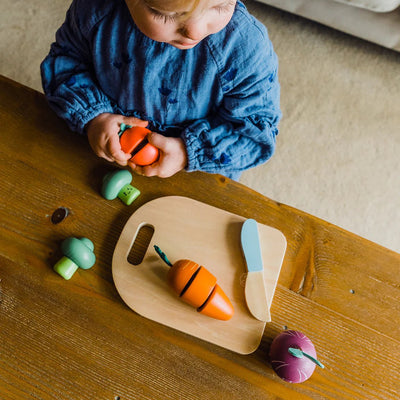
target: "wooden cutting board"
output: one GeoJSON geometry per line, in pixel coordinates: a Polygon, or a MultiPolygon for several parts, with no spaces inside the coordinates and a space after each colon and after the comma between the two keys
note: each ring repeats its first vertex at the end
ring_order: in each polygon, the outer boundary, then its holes
{"type": "MultiPolygon", "coordinates": [[[[127,305],[140,315],[241,354],[248,354],[256,350],[261,340],[266,323],[256,319],[248,312],[244,296],[244,285],[247,271],[241,249],[240,238],[241,227],[245,218],[185,197],[169,196],[150,201],[138,209],[127,222],[115,247],[112,264],[113,277],[117,290],[127,305]],[[198,313],[195,309],[181,300],[166,283],[166,276],[169,268],[159,257],[152,246],[158,245],[164,252],[172,263],[180,259],[190,259],[205,267],[217,277],[217,282],[232,302],[235,312],[233,317],[228,321],[216,320],[198,313]],[[142,260],[137,266],[127,261],[137,234],[143,226],[150,226],[155,230],[142,260]]],[[[280,231],[262,224],[258,224],[264,267],[264,277],[269,303],[271,304],[286,248],[286,239],[280,231]]]]}

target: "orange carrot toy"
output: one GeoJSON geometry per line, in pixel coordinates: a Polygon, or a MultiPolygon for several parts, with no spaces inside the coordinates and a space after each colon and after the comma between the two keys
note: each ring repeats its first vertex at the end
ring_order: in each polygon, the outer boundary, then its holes
{"type": "Polygon", "coordinates": [[[188,260],[179,260],[172,265],[158,246],[154,246],[155,250],[165,263],[172,268],[168,271],[167,279],[168,283],[181,298],[184,301],[197,308],[197,311],[203,314],[219,320],[228,320],[234,315],[234,309],[229,299],[217,283],[216,285],[217,280],[215,276],[210,273],[207,269],[192,261],[188,260]]]}

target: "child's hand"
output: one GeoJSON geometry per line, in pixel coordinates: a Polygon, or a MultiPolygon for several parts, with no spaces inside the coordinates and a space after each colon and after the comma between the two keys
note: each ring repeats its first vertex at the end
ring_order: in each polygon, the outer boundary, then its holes
{"type": "Polygon", "coordinates": [[[162,178],[168,178],[186,167],[187,163],[187,155],[184,143],[181,138],[176,138],[166,137],[160,134],[152,132],[148,136],[148,141],[160,150],[160,155],[158,160],[154,163],[148,166],[141,167],[129,162],[128,165],[138,174],[146,176],[158,176],[162,178]]]}
{"type": "Polygon", "coordinates": [[[120,124],[124,123],[128,125],[146,127],[149,123],[134,117],[127,117],[120,115],[108,113],[102,113],[89,122],[86,126],[86,129],[89,143],[95,154],[111,162],[115,162],[122,166],[127,165],[127,161],[131,158],[131,155],[123,152],[120,145],[118,133],[120,129],[120,124]]]}

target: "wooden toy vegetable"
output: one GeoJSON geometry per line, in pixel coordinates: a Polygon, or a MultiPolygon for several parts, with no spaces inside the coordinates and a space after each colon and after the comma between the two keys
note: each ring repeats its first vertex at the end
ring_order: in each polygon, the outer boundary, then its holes
{"type": "Polygon", "coordinates": [[[147,135],[152,132],[146,128],[135,126],[133,127],[129,125],[121,124],[119,135],[120,135],[120,141],[121,149],[126,153],[130,153],[132,156],[131,161],[135,164],[141,166],[149,165],[155,162],[159,156],[159,150],[148,142],[147,135]]]}
{"type": "Polygon", "coordinates": [[[292,330],[287,330],[278,335],[272,342],[270,350],[270,359],[272,367],[281,379],[291,383],[300,383],[310,378],[315,369],[316,364],[322,368],[325,368],[316,358],[316,350],[310,339],[308,338],[301,332],[292,330]]]}
{"type": "Polygon", "coordinates": [[[94,247],[92,241],[87,238],[77,238],[71,237],[64,240],[61,245],[61,250],[64,255],[53,267],[54,271],[61,275],[64,279],[69,280],[78,268],[87,269],[91,268],[94,264],[96,260],[94,252],[93,253],[94,247]]]}
{"type": "Polygon", "coordinates": [[[121,199],[121,201],[127,205],[129,205],[140,195],[140,191],[134,187],[130,185],[132,178],[132,174],[127,170],[116,170],[118,171],[111,172],[105,175],[103,179],[102,192],[103,197],[108,200],[112,200],[117,197],[121,199]]]}
{"type": "Polygon", "coordinates": [[[168,272],[167,279],[168,283],[180,297],[182,300],[196,308],[198,312],[216,319],[223,320],[229,320],[234,315],[234,310],[230,301],[218,284],[216,284],[217,280],[215,276],[210,273],[207,269],[192,261],[188,260],[179,260],[172,265],[158,246],[154,246],[156,251],[159,255],[171,268],[168,272]]]}

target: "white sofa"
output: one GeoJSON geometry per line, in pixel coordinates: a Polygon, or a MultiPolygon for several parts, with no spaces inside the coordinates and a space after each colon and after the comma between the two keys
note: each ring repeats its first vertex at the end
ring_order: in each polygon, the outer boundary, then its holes
{"type": "Polygon", "coordinates": [[[290,12],[318,22],[323,24],[394,50],[400,51],[400,0],[256,0],[258,1],[290,12]]]}

